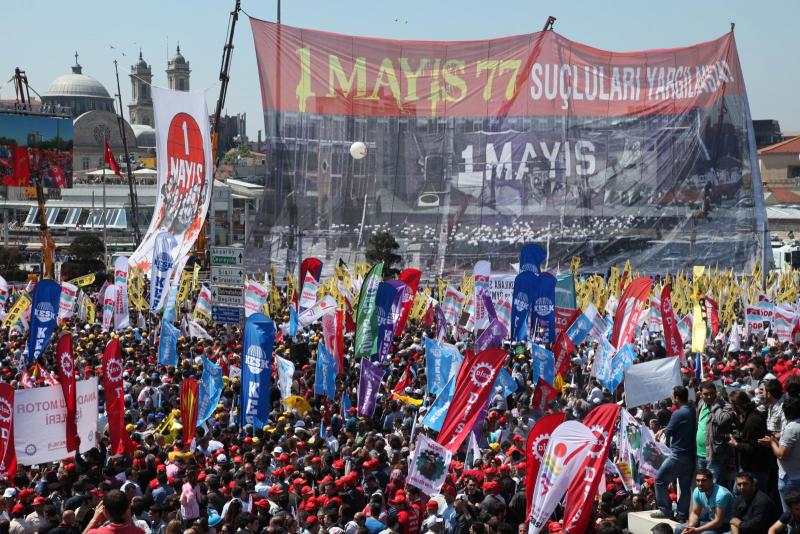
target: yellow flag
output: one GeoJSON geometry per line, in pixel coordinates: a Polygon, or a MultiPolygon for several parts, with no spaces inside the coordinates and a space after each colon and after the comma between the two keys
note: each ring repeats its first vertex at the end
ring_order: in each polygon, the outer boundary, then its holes
{"type": "Polygon", "coordinates": [[[182,303],[186,301],[190,293],[192,276],[192,273],[185,271],[181,273],[181,274],[177,296],[177,302],[182,303]]]}
{"type": "Polygon", "coordinates": [[[3,323],[3,327],[14,327],[24,313],[31,305],[31,300],[25,293],[21,293],[19,298],[9,311],[3,323]]]}
{"type": "Polygon", "coordinates": [[[704,352],[706,336],[706,325],[703,316],[703,309],[700,302],[695,302],[693,307],[692,330],[692,340],[691,347],[693,352],[704,352]]]}
{"type": "Polygon", "coordinates": [[[199,280],[200,264],[195,262],[193,269],[191,283],[191,288],[192,292],[197,291],[199,286],[199,280]]]}
{"type": "Polygon", "coordinates": [[[305,398],[295,395],[283,399],[283,403],[291,409],[296,410],[301,417],[311,410],[311,406],[305,398]]]}
{"type": "Polygon", "coordinates": [[[94,324],[96,317],[96,311],[95,306],[88,298],[85,303],[86,309],[86,319],[88,324],[94,324]]]}
{"type": "Polygon", "coordinates": [[[68,283],[75,285],[79,287],[84,287],[90,285],[94,283],[96,278],[95,273],[89,273],[91,274],[84,275],[71,280],[68,283]]]}

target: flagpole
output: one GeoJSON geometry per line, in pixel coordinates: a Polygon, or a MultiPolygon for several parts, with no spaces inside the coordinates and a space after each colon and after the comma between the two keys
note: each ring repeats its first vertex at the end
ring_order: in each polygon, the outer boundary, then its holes
{"type": "MultiPolygon", "coordinates": [[[[102,167],[102,207],[103,235],[103,239],[105,251],[104,258],[104,262],[107,268],[108,266],[108,250],[107,235],[106,212],[106,166],[105,155],[104,155],[102,167]]],[[[104,136],[104,147],[107,147],[107,140],[104,136]]]]}

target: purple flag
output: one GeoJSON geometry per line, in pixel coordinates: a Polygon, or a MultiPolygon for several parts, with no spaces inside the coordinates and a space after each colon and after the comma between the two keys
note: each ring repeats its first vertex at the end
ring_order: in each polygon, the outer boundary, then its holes
{"type": "Polygon", "coordinates": [[[379,366],[365,357],[360,361],[361,369],[358,396],[358,414],[370,417],[373,415],[376,405],[376,399],[384,374],[384,370],[379,366]]]}
{"type": "Polygon", "coordinates": [[[402,307],[403,298],[406,288],[406,284],[397,280],[390,280],[379,284],[376,297],[376,309],[378,329],[377,344],[377,362],[382,362],[389,355],[394,337],[395,327],[399,318],[402,307]]]}
{"type": "Polygon", "coordinates": [[[489,291],[485,290],[480,292],[480,297],[487,312],[487,315],[490,321],[497,319],[497,314],[490,296],[489,291]]]}
{"type": "Polygon", "coordinates": [[[446,336],[446,318],[444,313],[441,307],[437,304],[435,307],[436,333],[436,339],[437,343],[441,343],[445,340],[446,336]]]}
{"type": "Polygon", "coordinates": [[[477,339],[475,345],[475,354],[479,353],[486,349],[491,348],[500,347],[508,332],[502,321],[495,316],[491,321],[488,327],[477,339]]]}

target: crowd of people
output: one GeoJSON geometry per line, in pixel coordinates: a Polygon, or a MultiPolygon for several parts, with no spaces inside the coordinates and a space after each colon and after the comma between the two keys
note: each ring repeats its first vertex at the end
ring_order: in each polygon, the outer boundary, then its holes
{"type": "MultiPolygon", "coordinates": [[[[156,327],[134,328],[113,334],[74,319],[61,326],[73,331],[76,372],[81,380],[101,373],[103,349],[112,336],[120,336],[124,361],[125,427],[138,448],[132,455],[111,455],[105,417],[98,421],[97,447],[55,464],[18,466],[16,474],[0,482],[0,533],[103,533],[434,534],[520,534],[526,531],[525,446],[528,430],[546,413],[564,412],[570,420],[582,420],[596,404],[624,401],[624,384],[610,393],[591,374],[597,343],[585,342],[571,355],[572,365],[555,400],[543,406],[535,403],[530,352],[526,347],[503,342],[508,354],[505,366],[518,387],[510,396],[496,389],[477,442],[481,453],[467,456],[466,445],[455,455],[440,494],[427,495],[406,481],[416,433],[436,434],[419,423],[434,397],[426,398],[425,340],[435,335],[435,325],[412,320],[394,342],[374,417],[361,417],[356,410],[360,363],[353,357],[353,333],[345,333],[345,365],[336,382],[337,401],[314,395],[316,351],[323,338],[322,326],[316,322],[292,338],[284,333],[277,338],[273,352],[295,363],[292,393],[307,400],[308,408],[284,404],[275,379],[270,392],[271,413],[267,426],[238,425],[242,331],[239,325],[206,325],[209,339],[183,337],[178,340],[179,364],[173,367],[159,365],[156,327]],[[183,378],[200,378],[204,356],[223,368],[224,388],[213,416],[199,427],[192,443],[182,442],[179,391],[183,378]],[[391,394],[407,368],[414,372],[401,397],[391,394]]],[[[633,486],[620,477],[609,478],[597,497],[591,529],[602,534],[626,532],[629,513],[647,511],[664,520],[652,532],[674,532],[667,519],[677,521],[676,533],[716,532],[755,533],[800,532],[800,355],[795,343],[781,342],[769,330],[734,342],[723,333],[709,341],[699,370],[689,351],[682,369],[683,385],[675,387],[671,399],[629,411],[672,451],[653,477],[633,475],[633,486]]],[[[28,335],[4,327],[0,331],[0,375],[14,387],[23,388],[19,363],[28,335]]],[[[666,357],[659,333],[639,337],[637,352],[639,362],[666,357]]],[[[473,335],[457,329],[447,337],[462,353],[473,344],[473,335]]],[[[547,532],[564,532],[560,508],[546,526],[547,532]]],[[[53,342],[42,360],[42,369],[56,370],[53,342]]],[[[285,307],[274,319],[282,332],[290,318],[285,307]]],[[[32,377],[34,387],[47,385],[42,372],[32,377]]],[[[618,448],[613,445],[609,460],[617,460],[618,448]]]]}

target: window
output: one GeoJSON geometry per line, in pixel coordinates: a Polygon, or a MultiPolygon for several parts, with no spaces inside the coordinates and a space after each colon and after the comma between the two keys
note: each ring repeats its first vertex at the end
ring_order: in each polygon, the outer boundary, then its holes
{"type": "Polygon", "coordinates": [[[788,178],[793,179],[800,180],[800,166],[788,166],[787,168],[787,172],[788,178]]]}
{"type": "Polygon", "coordinates": [[[82,160],[82,169],[84,170],[88,170],[89,168],[89,158],[87,157],[83,157],[82,160]]]}

